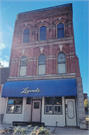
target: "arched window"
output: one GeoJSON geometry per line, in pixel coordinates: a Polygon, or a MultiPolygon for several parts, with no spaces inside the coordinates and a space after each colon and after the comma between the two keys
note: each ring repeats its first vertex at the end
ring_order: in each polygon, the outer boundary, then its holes
{"type": "Polygon", "coordinates": [[[46,62],[46,58],[44,54],[41,54],[38,58],[38,74],[40,75],[44,75],[45,73],[45,68],[46,62]]]}
{"type": "Polygon", "coordinates": [[[63,23],[59,23],[57,26],[57,38],[63,38],[64,36],[64,24],[63,23]]]}
{"type": "Polygon", "coordinates": [[[66,64],[65,53],[61,52],[57,55],[57,59],[58,69],[58,73],[66,73],[66,64]]]}
{"type": "Polygon", "coordinates": [[[30,29],[26,28],[25,30],[24,28],[23,35],[23,43],[25,43],[29,42],[29,39],[30,29]]]}
{"type": "Polygon", "coordinates": [[[47,27],[44,26],[40,27],[39,40],[46,40],[46,28],[47,27]]]}
{"type": "Polygon", "coordinates": [[[21,76],[25,76],[26,74],[27,62],[27,57],[26,56],[22,56],[20,60],[20,68],[19,75],[21,76]]]}

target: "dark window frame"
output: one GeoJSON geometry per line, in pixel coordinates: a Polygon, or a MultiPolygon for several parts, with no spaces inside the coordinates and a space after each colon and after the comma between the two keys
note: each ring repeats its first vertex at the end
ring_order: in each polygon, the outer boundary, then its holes
{"type": "MultiPolygon", "coordinates": [[[[58,74],[66,74],[66,56],[64,52],[59,52],[57,56],[57,70],[58,74]],[[65,72],[61,73],[59,71],[58,65],[62,65],[60,64],[65,64],[65,72]],[[61,54],[65,55],[63,57],[65,58],[61,60],[60,56],[61,54]]],[[[62,56],[61,55],[61,57],[62,57],[62,56]]]]}
{"type": "Polygon", "coordinates": [[[46,74],[46,58],[45,54],[40,54],[38,58],[38,75],[41,75],[39,76],[44,75],[46,74]],[[45,73],[43,74],[39,74],[39,67],[40,65],[44,65],[45,67],[45,73]],[[42,57],[44,58],[41,58],[42,57]]]}
{"type": "Polygon", "coordinates": [[[32,101],[31,97],[27,97],[26,99],[26,103],[27,105],[31,105],[31,101],[32,101]]]}
{"type": "Polygon", "coordinates": [[[40,41],[45,40],[46,40],[47,35],[46,32],[47,31],[46,28],[47,30],[46,26],[41,26],[39,30],[39,39],[40,41]],[[44,29],[45,27],[45,30],[42,31],[42,27],[44,29]]]}
{"type": "Polygon", "coordinates": [[[29,28],[25,28],[23,31],[23,43],[29,43],[30,31],[30,29],[29,28]]]}
{"type": "Polygon", "coordinates": [[[25,67],[27,70],[27,56],[22,56],[20,59],[20,63],[19,72],[19,76],[26,76],[26,73],[25,75],[21,75],[20,73],[21,67],[25,67]]]}
{"type": "Polygon", "coordinates": [[[64,24],[62,23],[58,23],[57,26],[57,38],[64,38],[65,37],[64,34],[65,36],[64,30],[64,24]],[[63,26],[63,27],[61,26],[62,24],[63,26]],[[59,27],[59,28],[58,29],[58,27],[59,27]]]}

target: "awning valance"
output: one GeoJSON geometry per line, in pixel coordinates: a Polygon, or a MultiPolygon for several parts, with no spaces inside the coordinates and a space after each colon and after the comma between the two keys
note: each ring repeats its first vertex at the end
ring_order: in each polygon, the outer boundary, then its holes
{"type": "Polygon", "coordinates": [[[56,79],[54,80],[40,80],[24,81],[14,81],[6,82],[3,87],[2,92],[2,97],[44,97],[48,96],[52,97],[57,96],[77,96],[76,81],[76,79],[56,79]]]}

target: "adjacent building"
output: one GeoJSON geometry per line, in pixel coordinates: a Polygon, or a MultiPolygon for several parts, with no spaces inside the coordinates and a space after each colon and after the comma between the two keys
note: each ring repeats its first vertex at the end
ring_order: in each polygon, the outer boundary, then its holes
{"type": "Polygon", "coordinates": [[[83,92],[82,85],[82,81],[80,73],[79,64],[78,58],[75,51],[74,35],[73,28],[73,15],[72,4],[64,4],[66,5],[61,5],[53,7],[47,8],[31,11],[20,13],[18,14],[16,19],[14,31],[11,51],[10,62],[10,75],[8,81],[4,84],[2,92],[2,97],[5,97],[7,101],[6,106],[3,123],[12,123],[13,121],[17,121],[42,122],[49,126],[76,126],[85,129],[86,127],[83,92]]]}
{"type": "Polygon", "coordinates": [[[7,80],[9,76],[10,71],[10,67],[3,67],[0,62],[0,123],[4,122],[3,121],[3,116],[5,111],[6,105],[6,98],[2,98],[1,96],[2,90],[2,88],[4,84],[7,80]]]}

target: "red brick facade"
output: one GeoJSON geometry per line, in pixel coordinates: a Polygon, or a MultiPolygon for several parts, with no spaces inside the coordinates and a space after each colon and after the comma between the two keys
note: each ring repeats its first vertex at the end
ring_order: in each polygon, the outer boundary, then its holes
{"type": "Polygon", "coordinates": [[[45,54],[46,58],[46,75],[51,75],[53,74],[58,75],[57,68],[57,54],[60,52],[64,52],[66,56],[66,74],[75,73],[76,73],[76,77],[78,77],[80,76],[79,65],[78,59],[75,53],[75,46],[74,41],[73,28],[72,11],[70,10],[70,6],[66,6],[68,7],[63,7],[51,9],[40,11],[38,10],[37,12],[31,11],[33,12],[27,12],[20,14],[18,14],[17,19],[15,23],[15,27],[14,32],[12,46],[11,52],[10,63],[11,68],[10,73],[10,77],[17,77],[19,76],[19,72],[20,58],[23,56],[27,56],[27,67],[26,76],[38,76],[38,56],[41,54],[41,49],[39,48],[43,48],[43,52],[42,53],[45,54]],[[62,38],[57,38],[57,24],[61,22],[64,23],[64,37],[62,38]],[[46,40],[40,41],[39,38],[39,28],[42,26],[46,26],[47,30],[46,31],[46,40]],[[23,31],[25,28],[29,28],[30,30],[29,43],[23,43],[23,31]],[[62,50],[60,47],[62,44],[62,50]]]}

